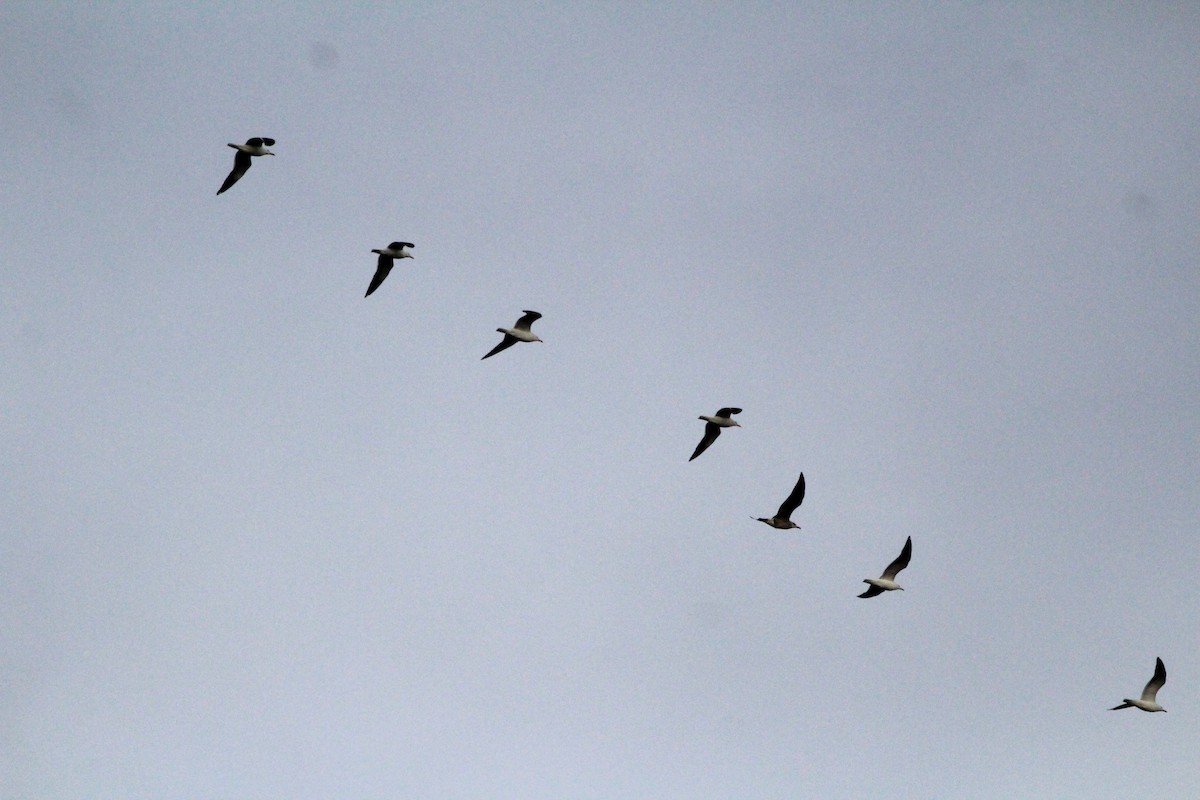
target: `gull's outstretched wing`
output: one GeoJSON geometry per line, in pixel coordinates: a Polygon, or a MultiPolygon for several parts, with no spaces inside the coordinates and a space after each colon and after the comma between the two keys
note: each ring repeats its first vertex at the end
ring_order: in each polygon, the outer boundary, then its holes
{"type": "Polygon", "coordinates": [[[890,563],[881,576],[882,579],[894,581],[898,573],[908,566],[911,556],[911,536],[908,537],[900,555],[894,561],[890,563]]]}
{"type": "Polygon", "coordinates": [[[1160,658],[1156,658],[1156,668],[1153,677],[1146,685],[1140,698],[1144,701],[1155,702],[1157,691],[1166,683],[1166,673],[1164,664],[1160,658]]]}
{"type": "Polygon", "coordinates": [[[693,460],[705,451],[716,439],[720,433],[720,427],[714,423],[707,422],[704,435],[689,460],[693,460]]]}
{"type": "Polygon", "coordinates": [[[517,330],[529,331],[533,322],[542,317],[539,312],[527,310],[523,310],[523,316],[519,318],[513,328],[517,330]]]}
{"type": "Polygon", "coordinates": [[[394,263],[393,257],[386,255],[380,255],[377,264],[377,269],[372,279],[364,297],[370,296],[382,283],[386,279],[392,268],[394,263]]]}
{"type": "Polygon", "coordinates": [[[235,156],[234,166],[217,193],[218,195],[224,192],[234,185],[246,172],[251,167],[251,156],[244,152],[240,151],[236,151],[235,156]]]}
{"type": "Polygon", "coordinates": [[[510,334],[505,334],[501,342],[498,344],[480,360],[484,360],[508,348],[517,343],[518,339],[510,334]]]}
{"type": "Polygon", "coordinates": [[[780,506],[776,516],[782,519],[790,519],[791,514],[800,506],[804,498],[805,492],[805,481],[804,474],[801,473],[797,483],[791,493],[780,506]]]}

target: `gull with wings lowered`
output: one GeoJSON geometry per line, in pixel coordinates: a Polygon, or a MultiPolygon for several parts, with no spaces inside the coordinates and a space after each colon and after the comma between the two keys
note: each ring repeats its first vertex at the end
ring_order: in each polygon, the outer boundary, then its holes
{"type": "Polygon", "coordinates": [[[771,518],[754,518],[777,529],[797,529],[801,526],[791,521],[790,517],[803,501],[805,493],[805,476],[801,473],[795,487],[779,508],[775,516],[771,518]]]}
{"type": "Polygon", "coordinates": [[[742,409],[729,407],[718,409],[715,416],[708,416],[702,415],[698,418],[706,421],[705,432],[701,440],[695,449],[689,461],[693,460],[705,451],[719,436],[722,428],[736,426],[740,427],[740,423],[732,420],[732,415],[741,413],[742,409]]]}
{"type": "Polygon", "coordinates": [[[869,588],[857,597],[866,598],[874,597],[886,591],[903,590],[895,581],[898,573],[907,567],[910,561],[912,549],[911,536],[908,537],[900,555],[887,566],[880,578],[866,579],[862,581],[870,584],[869,588]]]}
{"type": "Polygon", "coordinates": [[[1157,693],[1166,682],[1166,671],[1162,660],[1159,656],[1156,660],[1156,668],[1153,676],[1146,685],[1139,700],[1124,699],[1122,704],[1109,710],[1118,710],[1131,707],[1135,707],[1147,712],[1167,712],[1156,700],[1157,693]]]}
{"type": "Polygon", "coordinates": [[[374,249],[370,251],[379,255],[377,268],[364,297],[370,296],[385,280],[392,269],[395,259],[413,258],[411,250],[415,245],[405,242],[393,242],[385,249],[374,249]]]}
{"type": "Polygon", "coordinates": [[[480,359],[484,360],[510,347],[518,342],[542,342],[542,340],[531,332],[531,324],[542,316],[538,311],[523,310],[523,316],[519,318],[512,329],[497,328],[496,331],[504,334],[502,341],[480,359]]]}
{"type": "Polygon", "coordinates": [[[218,191],[218,195],[229,189],[247,172],[251,165],[251,157],[276,155],[267,148],[275,145],[275,139],[263,137],[255,137],[247,140],[245,144],[228,143],[228,146],[236,150],[233,168],[218,191]]]}

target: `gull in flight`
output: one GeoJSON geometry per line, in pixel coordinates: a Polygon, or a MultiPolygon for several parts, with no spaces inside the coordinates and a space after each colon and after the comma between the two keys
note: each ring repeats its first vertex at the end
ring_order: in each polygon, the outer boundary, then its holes
{"type": "Polygon", "coordinates": [[[805,493],[805,475],[801,473],[797,482],[791,493],[780,506],[775,516],[771,518],[754,518],[777,529],[797,529],[801,527],[790,520],[791,515],[802,503],[805,493]]]}
{"type": "Polygon", "coordinates": [[[910,561],[912,548],[911,537],[908,537],[900,555],[888,565],[880,578],[863,580],[871,586],[857,597],[864,598],[874,597],[886,591],[903,590],[895,581],[897,574],[907,567],[910,561]]]}
{"type": "Polygon", "coordinates": [[[1109,710],[1117,710],[1131,707],[1135,707],[1148,712],[1167,712],[1156,700],[1156,694],[1166,681],[1166,670],[1161,658],[1157,658],[1155,671],[1153,676],[1147,684],[1138,700],[1124,699],[1122,704],[1109,710]]]}
{"type": "Polygon", "coordinates": [[[393,242],[385,249],[372,249],[372,253],[379,254],[376,271],[364,296],[370,296],[382,283],[386,279],[392,268],[396,258],[412,258],[411,249],[415,246],[411,243],[401,242],[393,242]]]}
{"type": "Polygon", "coordinates": [[[239,144],[229,143],[228,146],[236,150],[233,168],[218,191],[218,195],[232,187],[250,168],[252,156],[276,155],[266,148],[276,145],[273,138],[255,137],[247,140],[246,144],[239,144]]]}
{"type": "Polygon", "coordinates": [[[540,338],[533,334],[530,329],[533,322],[539,319],[542,315],[537,311],[523,310],[523,316],[519,318],[512,329],[497,328],[497,332],[505,334],[503,340],[484,356],[481,360],[486,359],[504,350],[518,342],[543,342],[540,338]]]}
{"type": "Polygon", "coordinates": [[[689,460],[693,460],[703,453],[719,436],[721,428],[736,426],[740,427],[739,423],[731,419],[732,415],[741,413],[742,409],[725,407],[718,410],[715,416],[702,416],[698,418],[707,422],[704,435],[689,460]]]}

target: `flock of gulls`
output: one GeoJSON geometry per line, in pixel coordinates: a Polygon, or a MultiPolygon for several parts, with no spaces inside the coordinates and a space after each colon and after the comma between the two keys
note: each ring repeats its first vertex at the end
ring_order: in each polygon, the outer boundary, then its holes
{"type": "MultiPolygon", "coordinates": [[[[275,145],[275,139],[266,137],[252,137],[243,144],[228,143],[228,147],[235,149],[234,165],[218,191],[219,196],[240,180],[251,167],[253,157],[275,155],[269,148],[275,145]]],[[[912,539],[908,536],[899,556],[886,567],[880,577],[863,579],[870,586],[858,598],[872,598],[884,593],[904,589],[896,581],[897,575],[909,565],[912,552],[912,539]]],[[[532,324],[542,316],[538,311],[524,310],[512,328],[497,328],[504,338],[482,358],[487,359],[518,343],[543,342],[531,330],[532,324]]],[[[397,259],[412,258],[413,243],[394,241],[387,248],[370,250],[379,256],[374,274],[364,296],[369,296],[380,287],[391,271],[397,259]]],[[[689,459],[694,460],[707,450],[718,438],[723,428],[741,427],[732,417],[742,412],[742,408],[722,407],[712,416],[702,415],[698,418],[706,422],[703,436],[689,459]]],[[[1155,672],[1137,700],[1125,699],[1111,710],[1137,708],[1147,712],[1167,712],[1157,701],[1157,694],[1166,681],[1166,671],[1162,659],[1157,657],[1155,672]]],[[[753,518],[774,528],[784,530],[801,528],[790,518],[805,498],[805,478],[802,472],[792,491],[782,503],[774,516],[767,518],[753,518]]]]}

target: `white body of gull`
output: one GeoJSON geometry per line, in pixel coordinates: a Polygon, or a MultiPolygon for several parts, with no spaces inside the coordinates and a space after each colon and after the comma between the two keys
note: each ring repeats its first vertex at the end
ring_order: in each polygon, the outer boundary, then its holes
{"type": "Polygon", "coordinates": [[[870,586],[866,591],[857,597],[863,598],[874,597],[886,591],[903,590],[895,581],[897,574],[908,566],[912,553],[911,537],[908,537],[900,555],[887,566],[880,578],[864,579],[870,586]]]}
{"type": "Polygon", "coordinates": [[[775,516],[771,518],[754,518],[777,529],[797,529],[801,526],[791,521],[790,517],[803,501],[805,493],[805,475],[801,473],[797,482],[791,493],[779,508],[775,516]]]}
{"type": "Polygon", "coordinates": [[[1166,670],[1161,658],[1157,658],[1154,675],[1144,688],[1139,700],[1124,699],[1122,704],[1109,710],[1117,710],[1131,707],[1135,707],[1147,712],[1167,712],[1156,700],[1157,693],[1166,682],[1166,670]]]}
{"type": "Polygon", "coordinates": [[[275,139],[255,137],[247,140],[246,144],[239,144],[229,143],[228,146],[236,150],[234,166],[217,193],[219,195],[233,186],[250,168],[252,156],[276,155],[267,148],[275,145],[275,139]]]}
{"type": "Polygon", "coordinates": [[[385,249],[374,249],[370,251],[379,255],[376,271],[364,296],[370,296],[382,283],[386,279],[394,264],[394,259],[412,258],[411,249],[415,246],[411,243],[401,242],[393,242],[385,249]]]}
{"type": "Polygon", "coordinates": [[[538,311],[523,310],[523,316],[519,318],[512,329],[497,328],[497,332],[505,334],[503,340],[484,356],[481,360],[486,359],[510,347],[518,342],[541,342],[542,340],[531,332],[531,324],[542,316],[538,311]]]}
{"type": "Polygon", "coordinates": [[[695,449],[689,461],[693,460],[705,451],[719,436],[721,428],[736,426],[740,427],[739,423],[731,419],[732,415],[741,413],[742,409],[726,407],[718,410],[715,416],[708,416],[702,415],[698,418],[707,422],[703,437],[695,449]]]}

